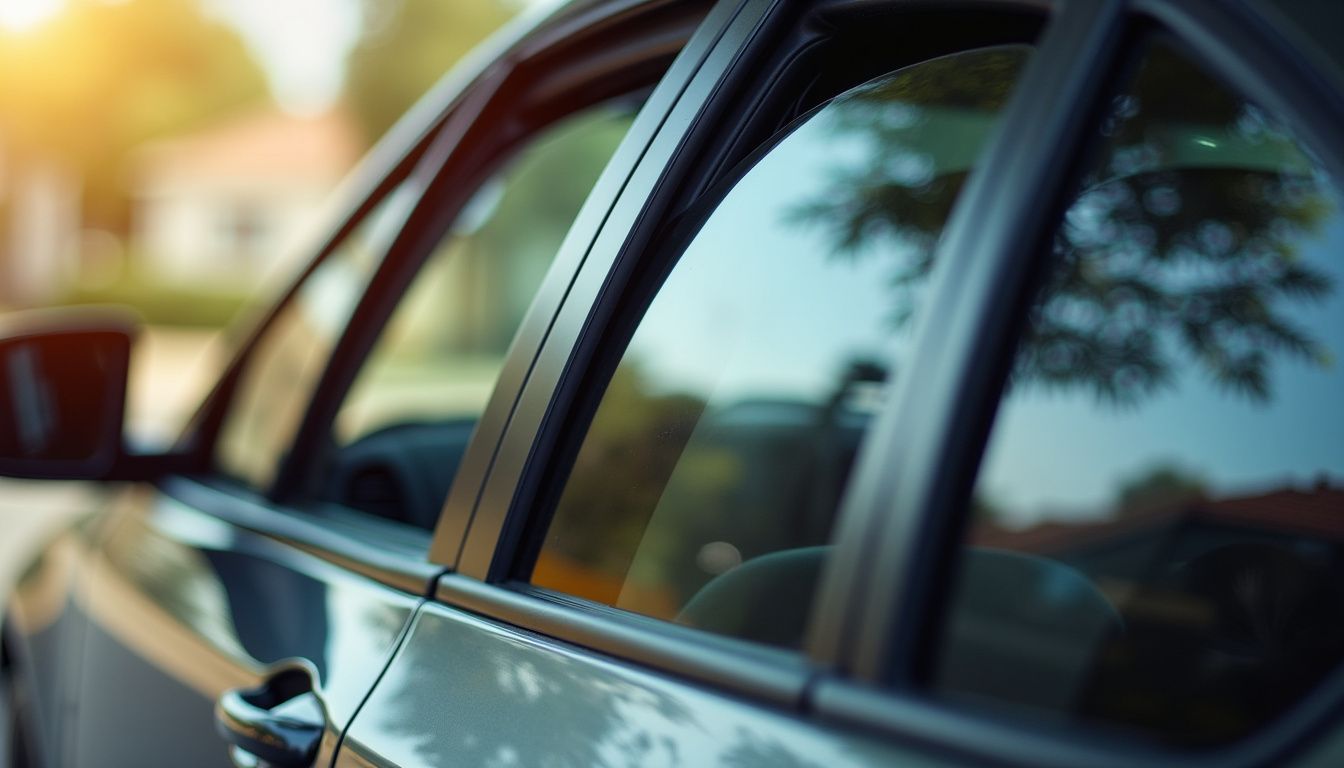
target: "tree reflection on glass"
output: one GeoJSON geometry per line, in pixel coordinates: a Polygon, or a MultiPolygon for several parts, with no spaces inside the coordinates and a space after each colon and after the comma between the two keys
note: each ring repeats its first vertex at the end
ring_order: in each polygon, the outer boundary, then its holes
{"type": "Polygon", "coordinates": [[[1194,748],[1227,743],[1282,715],[1344,659],[1344,485],[1344,399],[1334,356],[1341,347],[1341,208],[1333,187],[1281,125],[1160,43],[1149,46],[1128,90],[1113,100],[1087,174],[1055,237],[1047,279],[1031,310],[972,494],[972,521],[950,599],[934,688],[957,700],[993,701],[1039,715],[1088,720],[1171,745],[1194,748]],[[1079,632],[1088,616],[1111,617],[1102,632],[1079,632]],[[1070,605],[1057,587],[1074,583],[1070,605]]]}
{"type": "MultiPolygon", "coordinates": [[[[1054,248],[1057,265],[1036,308],[1012,377],[1015,384],[1089,388],[1099,399],[1127,407],[1172,382],[1177,358],[1196,360],[1217,385],[1261,402],[1270,398],[1269,367],[1276,356],[1329,365],[1331,357],[1316,335],[1289,319],[1289,305],[1321,301],[1334,289],[1330,277],[1298,259],[1299,243],[1322,228],[1332,208],[1317,178],[1288,135],[1255,107],[1237,98],[1171,52],[1159,50],[1142,70],[1131,94],[1116,98],[1101,157],[1067,214],[1054,248]]],[[[899,82],[861,94],[868,106],[844,125],[867,141],[887,147],[886,162],[844,169],[816,199],[796,212],[800,221],[823,223],[833,233],[837,255],[899,259],[892,273],[893,323],[905,324],[914,312],[913,291],[930,274],[938,235],[963,173],[931,174],[920,145],[910,142],[911,121],[932,119],[907,108],[892,109],[912,97],[911,90],[899,82]],[[875,120],[869,114],[891,114],[899,119],[875,120]]],[[[951,68],[942,86],[949,94],[984,94],[967,85],[985,72],[951,68]]],[[[1005,64],[990,58],[980,66],[990,71],[1005,64]]]]}
{"type": "Polygon", "coordinates": [[[594,414],[530,575],[533,584],[648,615],[777,646],[799,645],[819,559],[830,536],[839,500],[864,432],[880,402],[892,359],[902,354],[910,336],[889,319],[890,289],[900,290],[903,313],[913,313],[923,283],[890,274],[889,262],[910,274],[922,274],[932,246],[970,167],[982,149],[1030,50],[1023,46],[1002,46],[957,53],[895,71],[846,92],[794,125],[738,178],[694,235],[642,318],[594,414]],[[875,212],[894,205],[918,228],[883,229],[877,219],[852,232],[815,204],[817,191],[862,173],[874,196],[856,198],[875,212]],[[695,598],[738,577],[746,579],[720,593],[766,609],[746,620],[735,608],[685,612],[695,598]],[[770,554],[813,550],[796,560],[766,559],[770,554]],[[763,562],[771,575],[742,586],[763,562]],[[899,189],[886,189],[887,178],[900,179],[899,189]],[[844,258],[831,258],[838,238],[844,258]],[[868,259],[869,246],[886,256],[868,259]]]}
{"type": "Polygon", "coordinates": [[[830,233],[834,247],[828,252],[837,258],[877,257],[891,260],[892,322],[902,326],[914,316],[924,280],[933,264],[934,249],[954,203],[997,115],[1005,104],[1029,50],[1024,46],[1005,46],[936,59],[851,91],[833,111],[836,140],[856,139],[863,148],[846,164],[837,166],[822,193],[789,211],[782,224],[799,228],[817,227],[830,233]]]}

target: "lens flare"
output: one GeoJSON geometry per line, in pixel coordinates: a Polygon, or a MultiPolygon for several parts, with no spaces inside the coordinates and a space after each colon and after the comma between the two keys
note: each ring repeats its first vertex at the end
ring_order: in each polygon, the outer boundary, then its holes
{"type": "Polygon", "coordinates": [[[60,12],[64,5],[64,0],[4,0],[0,5],[0,30],[20,33],[33,30],[60,12]]]}

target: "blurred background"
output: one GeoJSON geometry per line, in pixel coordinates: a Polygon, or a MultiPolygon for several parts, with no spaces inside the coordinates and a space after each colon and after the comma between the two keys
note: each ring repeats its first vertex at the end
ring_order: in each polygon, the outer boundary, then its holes
{"type": "Polygon", "coordinates": [[[132,388],[131,429],[139,439],[160,440],[175,433],[223,362],[220,335],[248,305],[270,295],[311,256],[312,238],[330,192],[382,133],[462,55],[534,0],[3,0],[0,4],[0,312],[98,302],[136,307],[147,323],[132,388]]]}
{"type": "MultiPolygon", "coordinates": [[[[552,2],[533,0],[0,0],[0,313],[81,304],[127,304],[140,312],[147,327],[137,346],[129,407],[131,437],[149,443],[171,439],[225,364],[229,333],[253,305],[264,305],[311,255],[327,199],[342,178],[397,118],[465,53],[513,16],[552,2]]],[[[45,497],[81,492],[69,484],[5,482],[0,490],[0,584],[9,582],[18,553],[61,522],[50,510],[79,508],[75,500],[45,497]]]]}

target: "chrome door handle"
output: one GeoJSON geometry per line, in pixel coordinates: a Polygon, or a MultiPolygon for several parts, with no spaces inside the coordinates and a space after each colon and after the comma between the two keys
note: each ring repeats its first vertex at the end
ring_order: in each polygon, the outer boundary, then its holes
{"type": "Polygon", "coordinates": [[[215,710],[216,731],[232,746],[230,752],[234,763],[242,768],[273,766],[277,768],[306,768],[312,765],[325,727],[325,717],[314,693],[312,673],[302,666],[296,665],[280,669],[255,688],[229,690],[219,697],[215,710]]]}

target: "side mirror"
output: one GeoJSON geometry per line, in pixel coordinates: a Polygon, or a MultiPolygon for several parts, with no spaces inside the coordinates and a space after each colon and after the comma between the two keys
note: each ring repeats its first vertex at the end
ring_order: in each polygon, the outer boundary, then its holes
{"type": "Polygon", "coordinates": [[[94,479],[105,478],[124,455],[123,432],[131,349],[139,325],[132,313],[108,309],[75,309],[26,312],[0,318],[0,475],[19,478],[94,479]]]}

